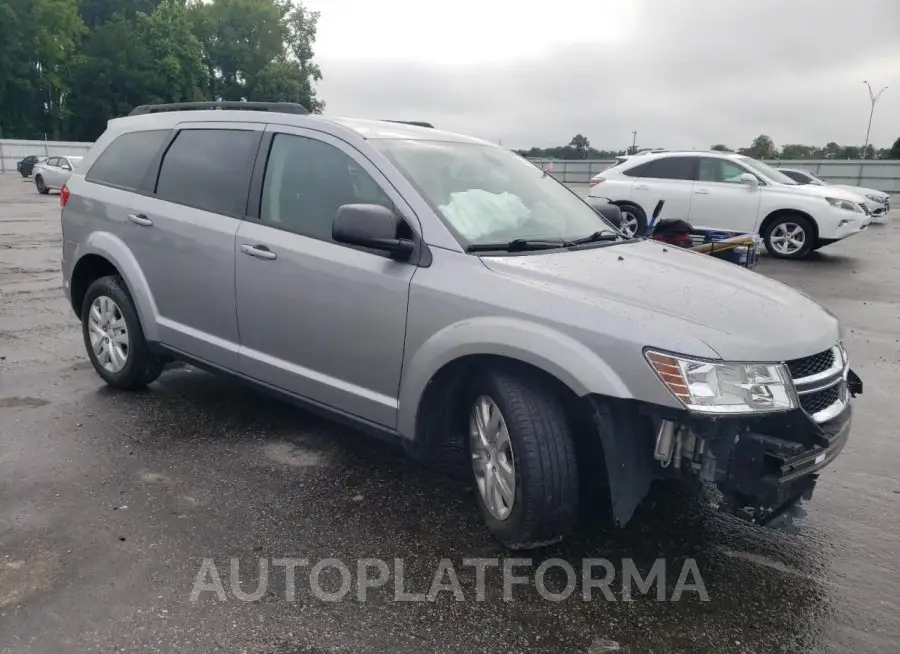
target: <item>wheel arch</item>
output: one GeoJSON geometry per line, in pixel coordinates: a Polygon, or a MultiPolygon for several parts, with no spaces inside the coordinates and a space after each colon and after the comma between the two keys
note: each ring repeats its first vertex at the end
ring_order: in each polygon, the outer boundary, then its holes
{"type": "Polygon", "coordinates": [[[135,257],[121,239],[107,232],[98,232],[91,235],[87,241],[75,254],[75,261],[70,279],[69,298],[76,315],[81,318],[81,305],[88,288],[93,281],[107,275],[115,274],[122,278],[129,293],[133,299],[145,338],[149,341],[158,341],[157,311],[155,303],[146,280],[135,257]]]}
{"type": "Polygon", "coordinates": [[[759,232],[760,235],[765,234],[769,226],[779,218],[792,215],[798,215],[808,220],[812,224],[813,232],[814,242],[818,242],[819,234],[818,225],[815,219],[808,213],[804,211],[796,209],[792,209],[780,208],[769,213],[763,220],[760,225],[759,232]]]}

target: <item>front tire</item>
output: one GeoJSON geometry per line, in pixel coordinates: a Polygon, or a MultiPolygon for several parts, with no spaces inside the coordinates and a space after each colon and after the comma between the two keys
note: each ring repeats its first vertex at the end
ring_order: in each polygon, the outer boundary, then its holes
{"type": "Polygon", "coordinates": [[[768,252],[776,258],[789,259],[800,259],[806,256],[816,245],[815,231],[812,222],[807,218],[799,214],[785,214],[775,219],[767,225],[762,235],[768,252]]]}
{"type": "Polygon", "coordinates": [[[623,203],[616,203],[620,209],[622,216],[622,225],[621,230],[629,236],[643,236],[646,232],[648,225],[646,213],[642,208],[635,204],[625,202],[623,203]]]}
{"type": "Polygon", "coordinates": [[[123,390],[134,390],[142,388],[158,378],[163,369],[163,363],[151,353],[146,343],[133,301],[122,279],[117,276],[107,276],[94,281],[87,290],[81,311],[83,338],[88,355],[95,370],[109,386],[123,390]]]}
{"type": "Polygon", "coordinates": [[[46,195],[49,193],[49,189],[46,185],[41,175],[38,175],[35,179],[35,184],[39,193],[39,194],[46,195]]]}
{"type": "Polygon", "coordinates": [[[565,410],[551,388],[537,376],[492,368],[479,374],[470,388],[468,399],[468,445],[477,502],[487,525],[492,534],[509,549],[529,549],[557,542],[572,532],[576,524],[579,492],[576,452],[565,410]]]}

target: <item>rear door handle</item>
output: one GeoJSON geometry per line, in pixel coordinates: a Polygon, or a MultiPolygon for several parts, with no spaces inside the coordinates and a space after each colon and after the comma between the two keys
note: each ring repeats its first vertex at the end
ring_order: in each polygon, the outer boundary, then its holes
{"type": "Polygon", "coordinates": [[[129,214],[128,219],[133,223],[142,226],[148,227],[153,225],[152,220],[148,218],[143,214],[129,214]]]}
{"type": "Polygon", "coordinates": [[[709,193],[709,191],[704,189],[699,189],[694,191],[695,194],[708,195],[709,193]]]}
{"type": "Polygon", "coordinates": [[[637,190],[649,190],[650,187],[647,185],[642,184],[640,185],[636,185],[635,188],[637,190]]]}
{"type": "Polygon", "coordinates": [[[260,259],[273,260],[277,258],[277,254],[264,245],[259,245],[241,244],[241,251],[246,254],[260,259]]]}

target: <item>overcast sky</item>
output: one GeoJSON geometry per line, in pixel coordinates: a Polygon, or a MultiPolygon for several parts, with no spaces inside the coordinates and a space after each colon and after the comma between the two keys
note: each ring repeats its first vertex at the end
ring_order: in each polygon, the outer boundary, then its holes
{"type": "Polygon", "coordinates": [[[733,147],[746,146],[759,133],[769,134],[776,143],[863,144],[870,105],[865,79],[877,90],[889,85],[876,106],[871,141],[878,147],[888,147],[900,134],[900,0],[519,0],[306,0],[306,6],[321,12],[316,52],[324,77],[318,88],[330,115],[427,120],[442,128],[475,135],[513,147],[560,145],[580,131],[598,148],[625,148],[636,128],[640,147],[704,147],[721,142],[733,147]]]}

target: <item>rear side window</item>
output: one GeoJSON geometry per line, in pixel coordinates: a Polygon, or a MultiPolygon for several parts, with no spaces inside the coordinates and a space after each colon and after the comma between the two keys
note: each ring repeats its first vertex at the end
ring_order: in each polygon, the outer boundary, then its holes
{"type": "Polygon", "coordinates": [[[783,170],[779,170],[781,172],[789,177],[795,181],[802,184],[806,184],[812,181],[811,178],[797,171],[783,170]]]}
{"type": "Polygon", "coordinates": [[[161,199],[217,213],[238,217],[242,217],[245,213],[248,190],[254,160],[261,135],[260,131],[212,129],[185,129],[178,134],[163,157],[155,193],[161,199]]]}
{"type": "Polygon", "coordinates": [[[152,160],[168,135],[168,130],[151,130],[126,133],[118,137],[104,150],[88,172],[85,178],[89,181],[128,190],[138,190],[152,160]]]}
{"type": "Polygon", "coordinates": [[[686,180],[694,180],[697,160],[693,157],[666,157],[652,161],[649,173],[643,176],[661,179],[686,180]]]}

